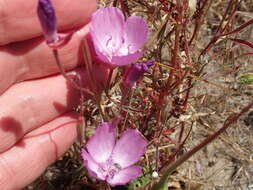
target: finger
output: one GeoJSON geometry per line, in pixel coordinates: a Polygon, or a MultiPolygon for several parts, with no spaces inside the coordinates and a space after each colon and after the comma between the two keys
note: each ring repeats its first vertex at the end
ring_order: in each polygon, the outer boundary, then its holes
{"type": "MultiPolygon", "coordinates": [[[[5,90],[11,85],[17,81],[21,81],[29,79],[38,78],[48,76],[57,73],[59,70],[56,64],[52,51],[46,44],[43,38],[41,37],[39,38],[33,39],[21,42],[15,43],[10,44],[0,48],[0,74],[1,78],[0,89],[0,94],[5,90]]],[[[89,30],[88,26],[86,26],[74,33],[69,43],[59,50],[60,59],[66,70],[71,70],[79,64],[83,61],[80,58],[80,48],[79,48],[81,41],[87,34],[89,30]]]]}
{"type": "MultiPolygon", "coordinates": [[[[24,1],[16,0],[9,1],[5,0],[0,0],[0,45],[2,45],[13,42],[25,40],[40,36],[42,32],[37,16],[37,0],[28,0],[24,1]]],[[[80,27],[87,23],[91,14],[96,8],[96,0],[52,0],[53,5],[55,6],[56,14],[58,22],[58,28],[62,31],[80,27]]]]}
{"type": "MultiPolygon", "coordinates": [[[[0,146],[0,152],[2,152],[13,145],[27,133],[34,129],[55,118],[76,106],[79,102],[79,92],[72,87],[61,75],[47,78],[30,81],[26,81],[13,86],[0,97],[0,137],[1,141],[0,146]]],[[[95,74],[96,83],[103,85],[108,75],[108,71],[101,65],[94,65],[94,69],[91,72],[95,74]]],[[[82,77],[83,85],[88,88],[91,83],[89,82],[87,72],[78,73],[82,77]]]]}
{"type": "Polygon", "coordinates": [[[62,76],[56,76],[48,78],[33,81],[29,81],[17,84],[13,86],[0,97],[0,137],[1,141],[0,148],[0,152],[3,152],[14,144],[19,140],[27,133],[32,130],[53,119],[67,111],[71,109],[77,104],[79,100],[79,96],[78,92],[70,86],[62,76]]]}
{"type": "Polygon", "coordinates": [[[9,190],[17,189],[21,189],[34,180],[51,164],[63,154],[71,145],[76,137],[76,123],[77,119],[76,115],[71,114],[67,114],[52,121],[48,123],[36,130],[29,134],[22,140],[13,147],[4,153],[0,154],[0,189],[9,190]]]}

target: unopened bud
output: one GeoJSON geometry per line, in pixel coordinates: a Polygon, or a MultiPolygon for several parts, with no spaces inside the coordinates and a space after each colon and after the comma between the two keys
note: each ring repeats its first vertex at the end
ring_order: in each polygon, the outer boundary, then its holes
{"type": "Polygon", "coordinates": [[[38,16],[42,27],[43,33],[48,44],[57,42],[59,39],[59,37],[57,33],[57,24],[55,12],[54,8],[51,2],[51,0],[39,0],[37,11],[38,16]]]}
{"type": "Polygon", "coordinates": [[[126,88],[133,88],[138,80],[144,75],[144,73],[148,72],[150,67],[154,65],[155,62],[153,61],[149,61],[147,62],[142,63],[138,64],[135,64],[129,67],[126,72],[124,76],[124,80],[123,83],[126,88]]]}

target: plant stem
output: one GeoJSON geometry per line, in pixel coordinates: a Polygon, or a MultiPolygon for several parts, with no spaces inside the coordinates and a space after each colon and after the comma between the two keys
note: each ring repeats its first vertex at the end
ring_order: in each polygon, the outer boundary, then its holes
{"type": "Polygon", "coordinates": [[[72,84],[75,88],[88,94],[92,96],[94,95],[94,93],[88,89],[81,87],[74,82],[67,74],[62,65],[60,61],[58,51],[57,49],[53,49],[53,53],[58,67],[61,73],[66,80],[72,84]]]}
{"type": "Polygon", "coordinates": [[[94,97],[99,110],[102,117],[103,121],[108,121],[108,119],[105,114],[101,104],[101,93],[99,93],[98,85],[97,84],[92,72],[92,60],[90,52],[90,49],[86,38],[84,38],[83,41],[83,47],[84,59],[87,67],[88,77],[89,75],[89,80],[91,84],[91,89],[92,87],[93,92],[95,92],[94,97]]]}
{"type": "Polygon", "coordinates": [[[216,132],[208,137],[202,142],[191,150],[186,153],[176,161],[172,164],[167,166],[165,169],[165,171],[159,182],[155,184],[155,185],[151,187],[151,190],[158,190],[167,182],[168,178],[175,169],[197,152],[214,140],[216,138],[228,128],[232,124],[237,121],[240,116],[241,116],[250,109],[253,105],[253,101],[244,108],[242,110],[240,113],[228,119],[224,124],[222,128],[221,128],[216,132]]]}

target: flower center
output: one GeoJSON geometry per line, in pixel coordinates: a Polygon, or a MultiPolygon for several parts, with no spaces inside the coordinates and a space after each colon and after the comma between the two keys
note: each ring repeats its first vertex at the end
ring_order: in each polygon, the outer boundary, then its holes
{"type": "Polygon", "coordinates": [[[112,179],[115,175],[117,173],[121,170],[121,168],[119,164],[115,163],[114,164],[111,158],[109,158],[105,163],[101,164],[99,170],[101,173],[105,178],[106,179],[112,179]]]}
{"type": "Polygon", "coordinates": [[[123,43],[121,47],[118,49],[117,54],[120,56],[128,55],[130,52],[131,54],[130,49],[130,45],[128,45],[125,43],[123,43]]]}
{"type": "Polygon", "coordinates": [[[104,55],[105,55],[109,58],[110,62],[113,56],[121,56],[128,55],[130,53],[130,49],[129,44],[128,46],[125,42],[124,44],[124,39],[122,39],[118,41],[112,38],[113,37],[109,35],[107,36],[106,37],[106,47],[107,49],[103,51],[102,51],[104,55]]]}

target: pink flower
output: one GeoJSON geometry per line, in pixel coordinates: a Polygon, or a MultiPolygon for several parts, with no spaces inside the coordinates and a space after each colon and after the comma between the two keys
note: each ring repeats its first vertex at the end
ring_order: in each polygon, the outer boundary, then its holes
{"type": "Polygon", "coordinates": [[[142,77],[143,77],[144,73],[148,72],[150,67],[154,65],[156,63],[153,61],[147,61],[149,62],[145,62],[138,64],[134,64],[129,67],[126,71],[124,77],[123,83],[126,88],[131,88],[135,87],[137,81],[142,77]]]}
{"type": "Polygon", "coordinates": [[[147,142],[141,134],[137,130],[129,129],[124,133],[120,139],[116,143],[116,129],[113,123],[103,123],[98,126],[95,133],[87,143],[86,148],[82,149],[82,153],[81,154],[84,160],[84,164],[88,170],[89,174],[94,177],[100,180],[107,181],[111,186],[119,185],[123,185],[138,177],[142,175],[142,167],[132,164],[136,163],[145,152],[146,150],[147,142]]]}
{"type": "Polygon", "coordinates": [[[144,19],[140,17],[136,16],[131,16],[125,20],[124,16],[120,9],[113,7],[107,7],[98,9],[92,16],[90,31],[98,58],[102,61],[112,66],[120,66],[129,64],[135,61],[140,58],[143,54],[140,50],[144,45],[148,37],[148,28],[146,23],[144,19]]]}

